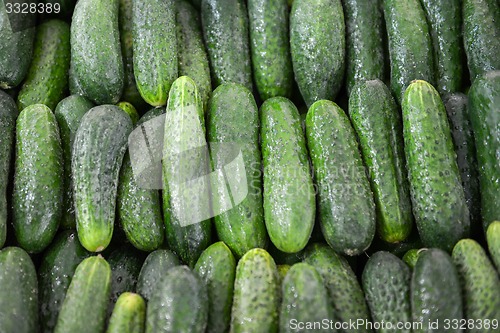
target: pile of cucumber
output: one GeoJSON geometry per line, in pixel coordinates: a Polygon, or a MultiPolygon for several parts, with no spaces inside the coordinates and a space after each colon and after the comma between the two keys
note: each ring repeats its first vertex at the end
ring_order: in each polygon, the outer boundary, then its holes
{"type": "Polygon", "coordinates": [[[68,333],[381,332],[500,332],[500,2],[493,0],[0,0],[0,333],[68,333]],[[146,173],[138,172],[137,160],[152,160],[146,173]],[[136,150],[138,132],[146,138],[143,150],[136,150]],[[155,128],[158,137],[145,135],[155,128]]]}

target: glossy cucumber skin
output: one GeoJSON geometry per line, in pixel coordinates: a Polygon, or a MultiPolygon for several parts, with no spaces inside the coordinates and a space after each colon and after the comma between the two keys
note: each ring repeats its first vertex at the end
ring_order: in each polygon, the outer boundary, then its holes
{"type": "Polygon", "coordinates": [[[13,197],[13,224],[16,237],[21,247],[31,253],[39,253],[50,244],[57,231],[62,214],[63,188],[63,156],[59,131],[55,116],[47,106],[40,104],[35,104],[23,110],[19,115],[16,126],[16,152],[13,197]]]}
{"type": "Polygon", "coordinates": [[[251,91],[253,90],[251,61],[250,56],[248,29],[248,15],[246,5],[244,0],[201,0],[201,14],[204,40],[210,62],[213,82],[216,87],[223,83],[228,83],[232,82],[241,84],[251,91]]]}
{"type": "Polygon", "coordinates": [[[0,301],[0,326],[3,333],[34,333],[38,332],[38,292],[36,271],[32,261],[28,254],[20,248],[16,247],[6,247],[0,251],[0,284],[2,287],[0,301]]]}
{"type": "Polygon", "coordinates": [[[249,0],[248,5],[250,48],[253,68],[253,74],[256,84],[257,89],[262,100],[278,96],[290,98],[292,93],[293,75],[289,41],[289,10],[286,0],[280,0],[276,1],[268,0],[249,0]]]}
{"type": "Polygon", "coordinates": [[[410,249],[403,255],[402,260],[406,263],[408,267],[413,270],[415,266],[421,252],[427,250],[425,249],[410,249]]]}
{"type": "Polygon", "coordinates": [[[290,44],[294,75],[302,96],[309,108],[315,102],[323,99],[334,100],[341,87],[345,69],[345,47],[346,49],[344,15],[341,0],[322,0],[311,2],[304,0],[294,0],[290,15],[290,44]]]}
{"type": "MultiPolygon", "coordinates": [[[[230,183],[238,184],[241,177],[246,176],[247,194],[242,202],[229,210],[214,217],[215,227],[219,238],[227,244],[237,257],[241,257],[249,250],[256,247],[265,248],[267,239],[262,202],[261,155],[259,144],[259,113],[252,93],[242,85],[231,83],[221,85],[214,91],[209,105],[208,116],[208,140],[211,144],[211,157],[214,170],[221,170],[236,157],[236,153],[241,152],[245,168],[245,175],[241,175],[236,171],[226,177],[234,176],[230,183]],[[233,148],[239,149],[234,153],[233,148]]],[[[214,200],[220,200],[219,205],[231,204],[231,198],[224,195],[224,189],[214,190],[218,193],[214,200]]],[[[225,184],[224,173],[220,171],[218,184],[225,184]]]]}
{"type": "Polygon", "coordinates": [[[79,84],[85,96],[97,104],[112,104],[117,103],[121,96],[124,84],[124,70],[120,42],[118,17],[119,11],[119,5],[118,0],[81,0],[76,3],[73,15],[71,27],[71,65],[75,79],[79,84]]]}
{"type": "Polygon", "coordinates": [[[64,187],[63,212],[61,222],[61,227],[67,229],[72,229],[76,228],[75,214],[73,198],[73,190],[71,162],[72,148],[75,136],[84,114],[90,110],[95,105],[83,96],[76,95],[72,95],[59,102],[54,112],[57,121],[59,126],[62,148],[63,148],[64,172],[64,179],[63,177],[64,187]]]}
{"type": "Polygon", "coordinates": [[[60,101],[64,98],[68,89],[68,73],[70,62],[70,27],[66,22],[55,19],[41,24],[37,27],[34,48],[33,59],[26,78],[18,95],[18,106],[20,110],[32,104],[46,104],[52,111],[60,101]]]}
{"type": "Polygon", "coordinates": [[[445,108],[437,91],[427,82],[420,80],[415,80],[407,89],[404,95],[402,106],[403,112],[403,132],[410,190],[414,217],[422,240],[426,247],[435,247],[451,251],[455,243],[468,235],[470,227],[469,214],[462,185],[445,108]]]}
{"type": "Polygon", "coordinates": [[[75,212],[78,236],[82,245],[91,252],[99,252],[103,250],[109,245],[113,232],[115,216],[116,197],[119,177],[119,172],[127,146],[127,138],[132,129],[132,124],[129,116],[117,106],[111,105],[101,105],[93,108],[86,113],[82,119],[74,140],[72,155],[72,170],[79,170],[73,174],[75,212]]]}
{"type": "Polygon", "coordinates": [[[143,298],[137,294],[128,292],[124,292],[120,296],[117,301],[110,319],[108,327],[106,331],[108,333],[144,333],[146,308],[146,304],[143,298]]]}
{"type": "Polygon", "coordinates": [[[383,0],[368,1],[362,0],[344,0],[343,4],[346,26],[346,81],[348,96],[350,96],[352,89],[356,83],[376,79],[383,80],[385,73],[384,36],[384,24],[381,4],[383,0]]]}
{"type": "Polygon", "coordinates": [[[390,87],[394,97],[401,103],[405,90],[412,80],[424,80],[434,85],[434,65],[432,44],[429,29],[424,11],[419,0],[409,0],[405,1],[393,0],[383,0],[385,21],[388,39],[391,73],[390,87]]]}
{"type": "Polygon", "coordinates": [[[489,226],[487,230],[486,236],[488,248],[492,260],[496,266],[498,272],[500,273],[500,221],[493,221],[489,226]]]}
{"type": "Polygon", "coordinates": [[[153,106],[161,106],[166,104],[169,90],[173,82],[178,76],[177,44],[175,14],[175,0],[154,0],[152,1],[133,1],[133,27],[132,31],[133,39],[133,59],[134,73],[137,87],[143,99],[149,104],[153,106]]]}
{"type": "Polygon", "coordinates": [[[264,171],[263,176],[263,193],[264,219],[270,239],[279,250],[288,253],[298,252],[306,246],[313,228],[316,208],[313,184],[311,176],[304,134],[302,130],[298,111],[291,101],[283,97],[276,97],[267,100],[260,108],[261,121],[262,158],[264,171]]]}
{"type": "Polygon", "coordinates": [[[351,256],[359,254],[366,250],[372,242],[375,233],[376,221],[376,214],[373,196],[363,163],[354,131],[344,111],[333,102],[324,100],[314,103],[309,109],[306,120],[306,130],[307,142],[314,171],[315,181],[318,188],[318,216],[322,232],[328,244],[337,251],[351,256]]]}
{"type": "Polygon", "coordinates": [[[136,288],[138,293],[148,302],[155,293],[155,288],[157,284],[161,279],[172,267],[180,265],[179,260],[171,250],[159,249],[150,253],[143,264],[139,274],[136,288]]]}

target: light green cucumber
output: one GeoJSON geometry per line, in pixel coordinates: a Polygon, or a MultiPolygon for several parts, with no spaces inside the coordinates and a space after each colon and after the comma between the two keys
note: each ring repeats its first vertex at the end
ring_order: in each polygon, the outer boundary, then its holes
{"type": "Polygon", "coordinates": [[[128,292],[124,292],[119,297],[114,307],[106,332],[109,333],[143,333],[144,331],[145,322],[146,304],[143,298],[137,294],[128,292]]]}
{"type": "Polygon", "coordinates": [[[486,235],[489,252],[492,259],[495,264],[498,271],[500,274],[500,221],[494,221],[488,227],[486,235]]]}

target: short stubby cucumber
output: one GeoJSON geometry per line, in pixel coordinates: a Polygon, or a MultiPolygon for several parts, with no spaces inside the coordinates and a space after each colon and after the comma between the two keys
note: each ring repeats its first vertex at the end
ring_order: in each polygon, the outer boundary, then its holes
{"type": "Polygon", "coordinates": [[[500,273],[500,221],[493,221],[489,226],[486,233],[487,243],[490,255],[499,273],[500,273]]]}
{"type": "Polygon", "coordinates": [[[144,331],[146,310],[146,304],[143,298],[137,294],[128,292],[124,292],[119,297],[114,307],[112,315],[111,315],[106,333],[143,333],[144,331]]]}
{"type": "Polygon", "coordinates": [[[150,253],[143,264],[143,265],[139,274],[136,288],[137,292],[148,302],[155,293],[155,287],[162,277],[165,276],[169,269],[179,265],[179,260],[171,250],[159,249],[150,253]]]}

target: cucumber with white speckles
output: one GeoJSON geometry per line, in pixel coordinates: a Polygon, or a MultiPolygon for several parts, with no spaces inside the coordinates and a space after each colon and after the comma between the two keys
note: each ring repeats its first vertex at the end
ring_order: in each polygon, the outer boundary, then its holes
{"type": "Polygon", "coordinates": [[[155,294],[155,287],[160,280],[171,268],[180,264],[179,260],[175,254],[169,250],[159,249],[150,253],[143,264],[139,274],[136,288],[138,293],[147,301],[155,294]]]}

